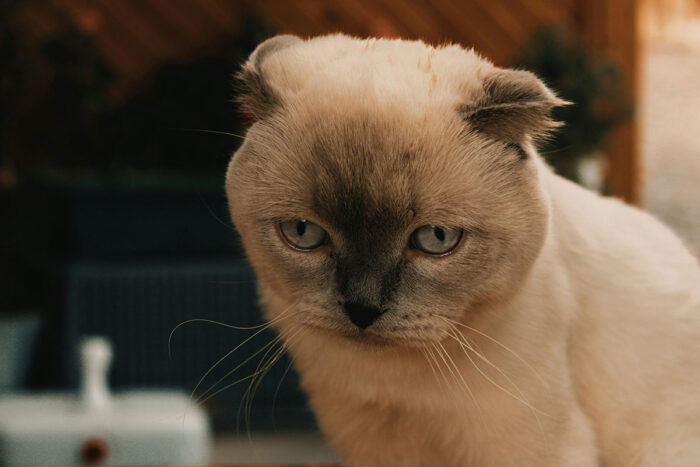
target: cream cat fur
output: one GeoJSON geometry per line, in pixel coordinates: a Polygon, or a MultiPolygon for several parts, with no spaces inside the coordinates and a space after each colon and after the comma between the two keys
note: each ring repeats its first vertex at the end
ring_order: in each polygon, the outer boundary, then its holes
{"type": "Polygon", "coordinates": [[[534,151],[533,140],[554,126],[546,111],[563,103],[529,73],[500,69],[458,46],[432,48],[420,42],[355,39],[336,34],[304,41],[292,36],[279,36],[261,44],[243,68],[243,107],[256,119],[230,165],[226,185],[233,219],[260,280],[261,298],[267,313],[285,339],[324,434],[343,459],[354,465],[618,466],[623,465],[700,466],[700,267],[678,238],[651,216],[614,200],[602,198],[556,176],[534,151]],[[430,257],[411,247],[411,233],[425,224],[464,229],[463,239],[450,255],[430,257]],[[327,232],[328,242],[311,251],[301,251],[285,243],[280,224],[307,218],[327,232]],[[348,302],[372,303],[382,313],[365,329],[349,321],[348,302]]]}

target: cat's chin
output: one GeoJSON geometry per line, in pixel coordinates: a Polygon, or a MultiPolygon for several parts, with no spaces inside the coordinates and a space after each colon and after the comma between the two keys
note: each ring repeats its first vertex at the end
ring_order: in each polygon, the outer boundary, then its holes
{"type": "Polygon", "coordinates": [[[315,324],[307,324],[305,325],[328,338],[334,338],[360,347],[365,349],[378,350],[403,347],[420,348],[430,345],[430,341],[419,339],[409,339],[405,337],[399,337],[382,335],[371,330],[345,329],[329,328],[315,324]]]}

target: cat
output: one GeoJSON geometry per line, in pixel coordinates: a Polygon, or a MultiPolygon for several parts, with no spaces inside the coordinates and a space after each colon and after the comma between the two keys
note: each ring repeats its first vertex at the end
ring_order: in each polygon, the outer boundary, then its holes
{"type": "Polygon", "coordinates": [[[242,67],[240,104],[253,121],[229,166],[225,183],[231,216],[259,280],[260,299],[266,315],[283,337],[324,435],[345,463],[364,466],[539,466],[700,465],[700,266],[676,235],[649,215],[613,199],[605,199],[554,174],[535,150],[537,141],[559,125],[548,116],[553,107],[566,104],[530,72],[498,68],[472,51],[453,45],[431,47],[419,41],[355,38],[340,34],[305,39],[280,35],[261,43],[242,67]]]}

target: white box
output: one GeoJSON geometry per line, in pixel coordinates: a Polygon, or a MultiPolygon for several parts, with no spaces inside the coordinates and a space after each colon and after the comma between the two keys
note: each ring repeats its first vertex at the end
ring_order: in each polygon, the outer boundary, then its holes
{"type": "Polygon", "coordinates": [[[205,412],[182,393],[171,391],[133,391],[111,396],[106,385],[106,374],[111,358],[111,350],[108,343],[101,339],[92,339],[83,343],[83,389],[80,396],[61,394],[13,395],[0,397],[0,465],[11,466],[94,465],[204,464],[209,461],[211,439],[209,423],[205,412]]]}

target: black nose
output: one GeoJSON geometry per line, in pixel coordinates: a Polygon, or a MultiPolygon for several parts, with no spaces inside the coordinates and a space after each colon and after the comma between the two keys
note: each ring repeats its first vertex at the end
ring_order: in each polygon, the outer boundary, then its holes
{"type": "Polygon", "coordinates": [[[364,329],[371,325],[382,313],[382,311],[376,308],[366,306],[358,303],[346,302],[344,305],[345,311],[352,323],[362,329],[364,329]]]}

